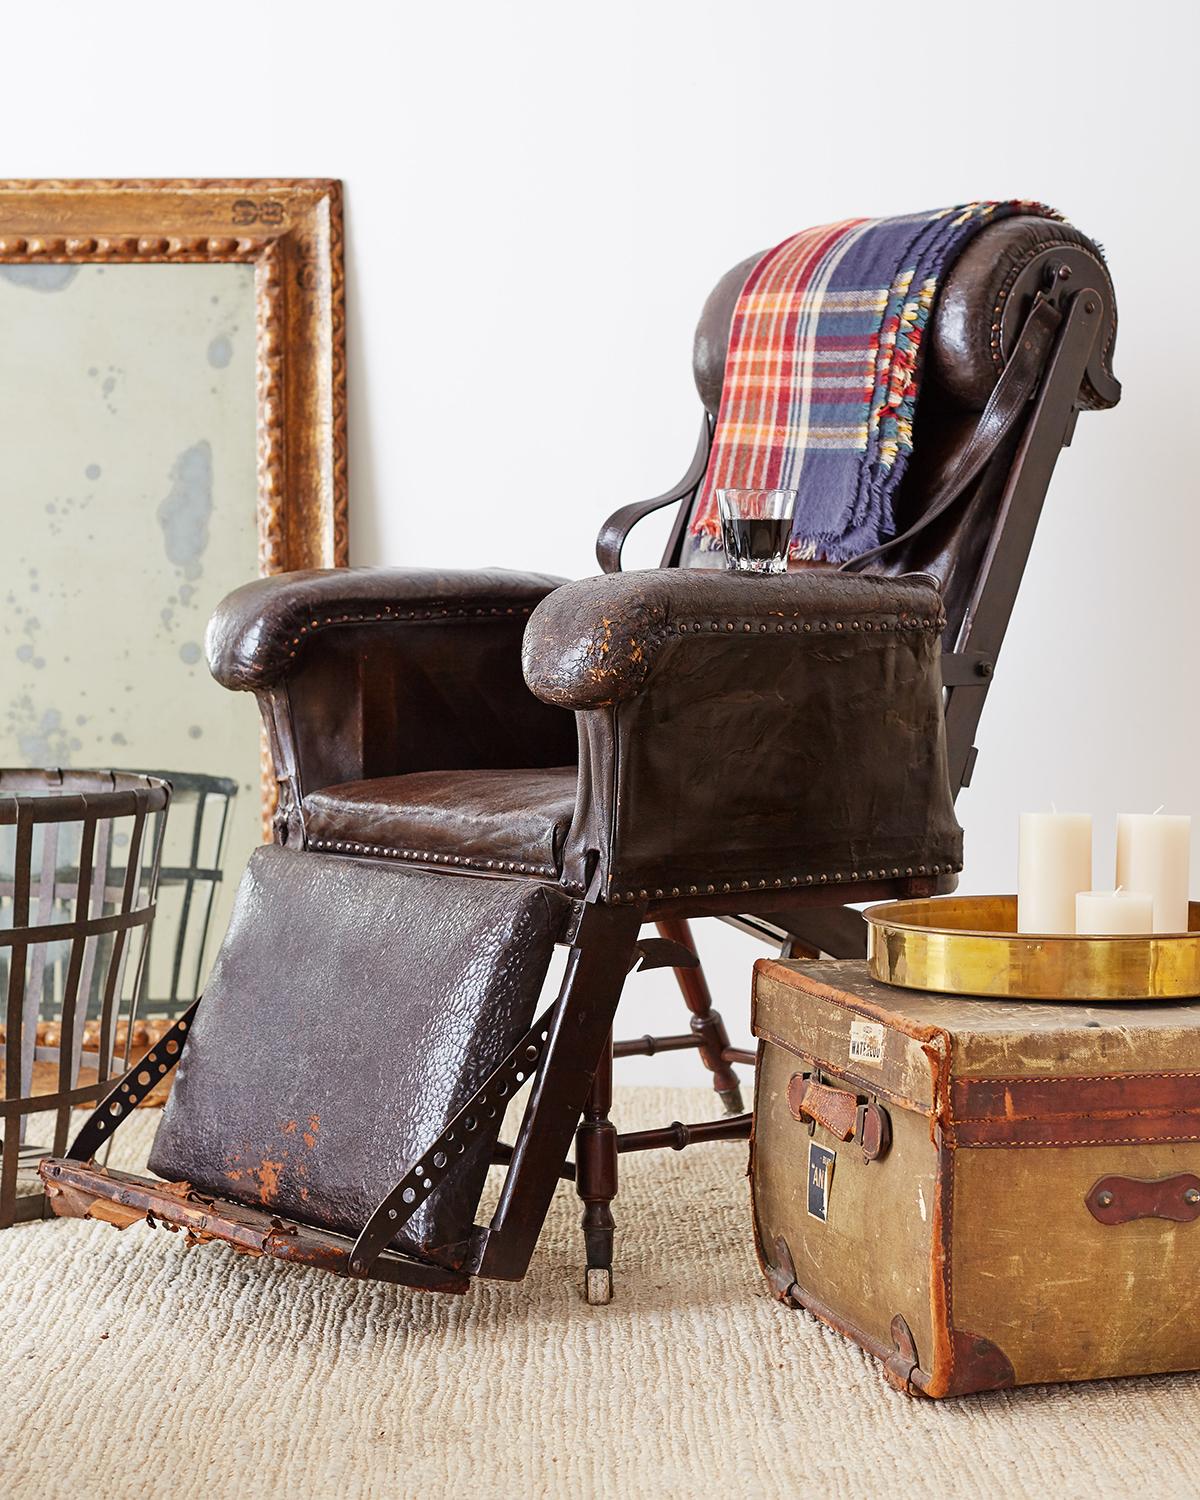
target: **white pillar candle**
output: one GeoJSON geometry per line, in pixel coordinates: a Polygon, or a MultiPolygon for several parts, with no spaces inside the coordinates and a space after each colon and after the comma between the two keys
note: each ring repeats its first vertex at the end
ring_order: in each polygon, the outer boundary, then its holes
{"type": "Polygon", "coordinates": [[[1090,890],[1092,879],[1092,815],[1056,813],[1022,813],[1020,820],[1017,930],[1024,933],[1073,933],[1075,929],[1075,899],[1078,892],[1090,890]]]}
{"type": "Polygon", "coordinates": [[[1119,887],[1150,892],[1154,899],[1153,932],[1183,932],[1188,930],[1188,906],[1191,821],[1189,816],[1154,814],[1122,814],[1118,816],[1116,881],[1119,887]]]}
{"type": "Polygon", "coordinates": [[[1154,898],[1151,893],[1119,889],[1112,892],[1082,891],[1076,895],[1076,932],[1080,935],[1111,935],[1148,934],[1153,931],[1154,898]]]}

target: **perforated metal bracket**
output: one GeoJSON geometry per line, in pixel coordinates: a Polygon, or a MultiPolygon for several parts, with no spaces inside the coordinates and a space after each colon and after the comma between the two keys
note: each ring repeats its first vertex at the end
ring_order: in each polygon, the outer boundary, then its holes
{"type": "Polygon", "coordinates": [[[514,1095],[535,1075],[545,1048],[556,1002],[541,1014],[414,1164],[373,1211],[354,1244],[349,1263],[348,1275],[364,1279],[371,1276],[374,1263],[400,1229],[407,1223],[465,1153],[472,1137],[483,1119],[492,1119],[505,1110],[514,1095]]]}
{"type": "Polygon", "coordinates": [[[90,1161],[109,1139],[122,1122],[178,1063],[195,1015],[201,1002],[199,997],[164,1035],[121,1079],[101,1100],[78,1132],[66,1155],[67,1160],[90,1161]]]}

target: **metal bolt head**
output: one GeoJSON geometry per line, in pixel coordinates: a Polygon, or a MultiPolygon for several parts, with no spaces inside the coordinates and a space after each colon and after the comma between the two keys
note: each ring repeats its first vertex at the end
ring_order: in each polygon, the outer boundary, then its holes
{"type": "Polygon", "coordinates": [[[1098,1194],[1096,1200],[1099,1207],[1104,1208],[1110,1207],[1114,1200],[1114,1196],[1111,1191],[1105,1190],[1098,1194]]]}
{"type": "Polygon", "coordinates": [[[1187,1189],[1184,1194],[1184,1201],[1191,1206],[1200,1203],[1200,1189],[1192,1187],[1187,1189]]]}

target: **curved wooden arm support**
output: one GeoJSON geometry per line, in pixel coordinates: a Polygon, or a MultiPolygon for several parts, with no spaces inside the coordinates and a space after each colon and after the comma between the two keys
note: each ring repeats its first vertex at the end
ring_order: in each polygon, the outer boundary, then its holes
{"type": "Polygon", "coordinates": [[[603,573],[615,573],[621,571],[621,553],[628,535],[643,518],[672,503],[690,502],[704,475],[707,466],[711,437],[710,421],[706,414],[703,419],[700,436],[689,468],[681,480],[663,495],[621,507],[603,523],[596,544],[596,555],[603,573]]]}

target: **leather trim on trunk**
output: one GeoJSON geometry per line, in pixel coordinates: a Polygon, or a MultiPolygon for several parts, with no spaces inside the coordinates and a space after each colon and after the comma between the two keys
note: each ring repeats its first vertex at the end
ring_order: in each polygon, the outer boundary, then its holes
{"type": "Polygon", "coordinates": [[[947,1128],[947,1143],[953,1148],[1042,1147],[1200,1141],[1200,1072],[1171,1072],[1012,1078],[954,1078],[951,1082],[951,1118],[947,1128]]]}

